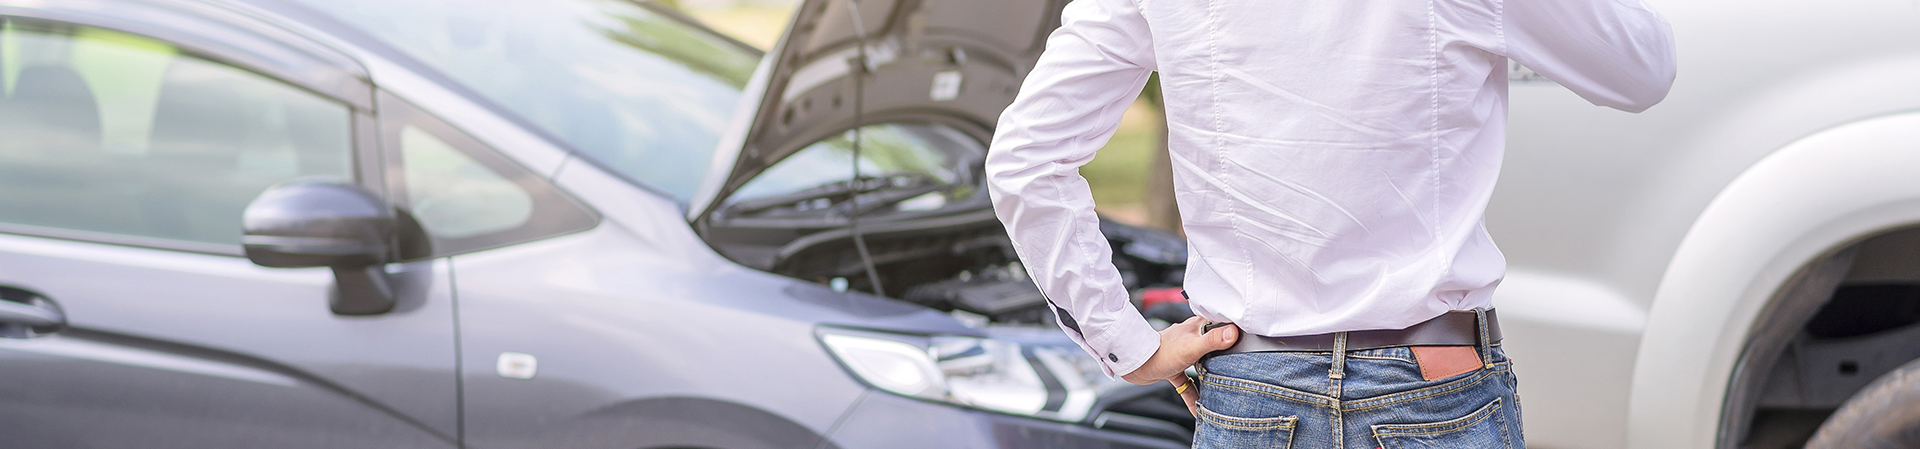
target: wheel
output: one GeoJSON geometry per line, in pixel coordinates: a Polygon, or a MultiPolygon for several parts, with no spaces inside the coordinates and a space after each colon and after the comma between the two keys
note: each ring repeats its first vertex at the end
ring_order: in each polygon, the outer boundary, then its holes
{"type": "Polygon", "coordinates": [[[1920,447],[1920,360],[1914,360],[1882,376],[1848,400],[1817,431],[1805,446],[1809,449],[1891,449],[1920,447]]]}

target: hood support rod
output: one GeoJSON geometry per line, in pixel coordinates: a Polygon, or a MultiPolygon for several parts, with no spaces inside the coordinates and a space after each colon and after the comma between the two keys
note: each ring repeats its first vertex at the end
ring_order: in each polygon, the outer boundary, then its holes
{"type": "Polygon", "coordinates": [[[848,0],[849,10],[856,35],[857,55],[858,68],[855,72],[854,113],[852,152],[852,176],[848,185],[854,186],[848,201],[851,207],[849,217],[849,230],[859,256],[870,281],[875,295],[885,297],[885,290],[858,224],[861,207],[858,203],[863,183],[860,179],[861,172],[860,168],[862,140],[864,93],[864,79],[870,75],[871,69],[867,53],[867,34],[862,22],[858,0],[848,0]]]}

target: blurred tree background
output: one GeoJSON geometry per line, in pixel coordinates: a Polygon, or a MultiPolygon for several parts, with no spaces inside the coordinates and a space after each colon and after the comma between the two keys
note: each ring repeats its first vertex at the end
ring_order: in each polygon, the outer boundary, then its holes
{"type": "MultiPolygon", "coordinates": [[[[1150,82],[1126,112],[1117,132],[1091,163],[1081,169],[1091,186],[1098,211],[1107,217],[1131,224],[1178,232],[1179,220],[1173,201],[1170,165],[1165,149],[1166,128],[1158,93],[1158,83],[1150,82]]],[[[651,0],[676,8],[737,39],[763,49],[770,49],[782,34],[797,0],[651,0]]]]}

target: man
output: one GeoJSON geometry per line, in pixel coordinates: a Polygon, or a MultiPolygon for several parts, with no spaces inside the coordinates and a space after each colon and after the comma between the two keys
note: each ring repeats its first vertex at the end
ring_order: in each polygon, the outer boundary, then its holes
{"type": "Polygon", "coordinates": [[[1670,26],[1640,0],[1211,0],[1077,0],[1067,6],[1045,52],[1002,117],[986,162],[991,194],[1017,250],[1069,335],[1113,374],[1140,385],[1164,379],[1175,385],[1199,420],[1195,446],[1390,447],[1523,447],[1518,400],[1489,299],[1506,266],[1481,222],[1504,149],[1508,59],[1517,61],[1597,104],[1636,113],[1664,99],[1675,73],[1670,26]],[[1129,303],[1096,219],[1089,190],[1077,172],[1111,136],[1126,106],[1155,70],[1163,86],[1176,193],[1191,252],[1185,286],[1197,317],[1156,333],[1129,303]],[[1183,371],[1198,362],[1203,373],[1195,388],[1183,371]],[[1203,332],[1201,320],[1235,324],[1203,332]]]}

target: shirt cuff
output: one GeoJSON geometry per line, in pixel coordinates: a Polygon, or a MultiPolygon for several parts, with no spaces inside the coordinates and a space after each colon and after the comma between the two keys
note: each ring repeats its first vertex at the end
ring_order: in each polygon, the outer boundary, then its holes
{"type": "Polygon", "coordinates": [[[1087,343],[1090,350],[1096,355],[1107,377],[1112,378],[1126,375],[1136,370],[1155,354],[1160,346],[1159,335],[1136,309],[1130,306],[1122,308],[1108,328],[1092,336],[1087,343]]]}

